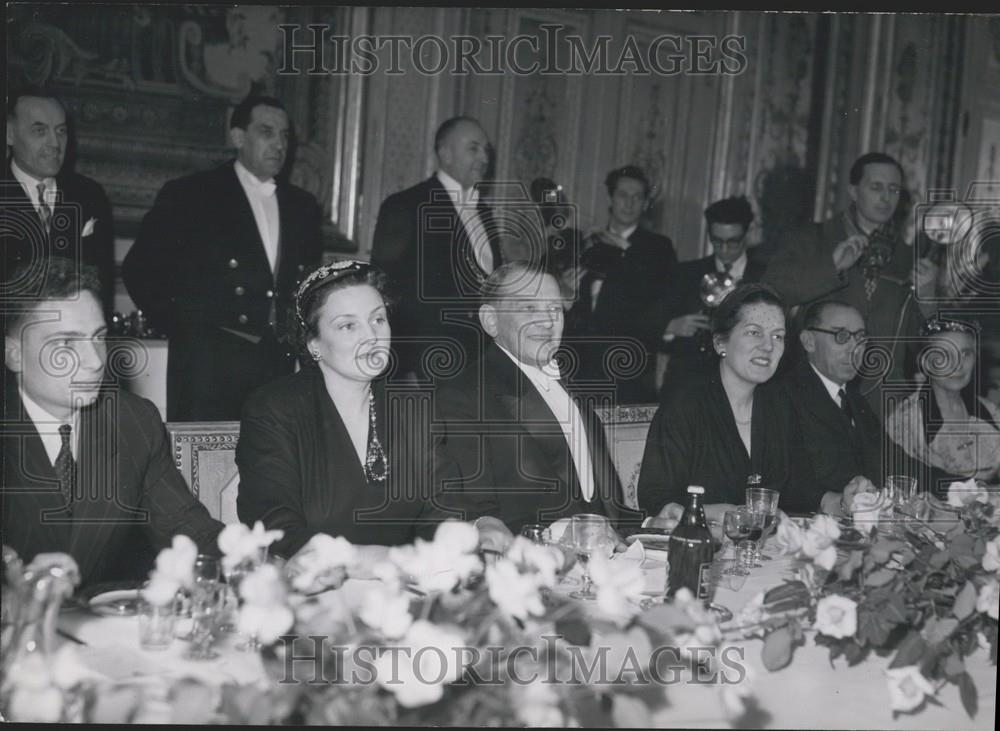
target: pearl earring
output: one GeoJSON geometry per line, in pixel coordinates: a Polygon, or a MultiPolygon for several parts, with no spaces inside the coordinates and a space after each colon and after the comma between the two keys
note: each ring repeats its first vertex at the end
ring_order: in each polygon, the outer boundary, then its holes
{"type": "Polygon", "coordinates": [[[310,351],[310,354],[314,361],[318,362],[321,358],[320,352],[316,351],[310,351]]]}
{"type": "Polygon", "coordinates": [[[720,357],[726,358],[726,352],[725,350],[721,350],[720,352],[719,350],[720,357]]]}

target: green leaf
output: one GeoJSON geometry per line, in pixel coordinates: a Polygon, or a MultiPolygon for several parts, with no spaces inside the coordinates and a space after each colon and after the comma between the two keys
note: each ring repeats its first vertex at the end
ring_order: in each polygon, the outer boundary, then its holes
{"type": "Polygon", "coordinates": [[[861,646],[856,642],[852,640],[845,643],[844,650],[844,655],[848,662],[849,666],[853,666],[863,661],[868,654],[870,648],[861,646]]]}
{"type": "Polygon", "coordinates": [[[977,592],[971,581],[966,583],[956,598],[952,611],[955,617],[962,620],[971,615],[975,609],[977,597],[977,592]]]}
{"type": "Polygon", "coordinates": [[[863,565],[864,561],[863,557],[864,553],[861,551],[851,551],[848,555],[847,559],[838,566],[837,571],[840,580],[847,581],[852,577],[855,571],[863,565]]]}
{"type": "Polygon", "coordinates": [[[865,580],[865,585],[875,587],[882,586],[893,580],[897,574],[894,570],[883,568],[875,571],[868,575],[865,580]]]}
{"type": "Polygon", "coordinates": [[[929,559],[929,566],[934,570],[939,570],[945,566],[950,561],[951,557],[947,550],[935,552],[929,559]]]}
{"type": "Polygon", "coordinates": [[[932,617],[926,623],[922,633],[929,645],[936,645],[947,639],[957,627],[960,622],[954,618],[942,618],[932,617]]]}
{"type": "Polygon", "coordinates": [[[893,668],[903,667],[916,664],[922,657],[926,649],[926,643],[920,633],[914,630],[909,632],[900,645],[890,667],[893,668]]]}
{"type": "Polygon", "coordinates": [[[970,718],[975,718],[978,711],[978,692],[974,682],[970,674],[966,672],[959,676],[957,679],[961,700],[966,712],[970,718]]]}
{"type": "Polygon", "coordinates": [[[616,728],[649,728],[653,726],[652,716],[646,704],[637,698],[631,696],[615,694],[612,704],[612,718],[616,728]]]}
{"type": "Polygon", "coordinates": [[[810,600],[810,591],[802,581],[788,581],[780,585],[772,588],[765,595],[763,603],[774,611],[779,611],[808,605],[810,600]],[[771,605],[780,605],[780,610],[771,605]]]}
{"type": "Polygon", "coordinates": [[[949,555],[953,558],[958,558],[964,556],[968,556],[973,553],[974,543],[974,537],[964,532],[952,538],[947,548],[949,555]]]}
{"type": "Polygon", "coordinates": [[[793,652],[793,638],[792,631],[786,626],[767,635],[762,650],[762,660],[766,669],[773,672],[786,666],[791,661],[793,652]]]}
{"type": "Polygon", "coordinates": [[[966,672],[964,663],[957,653],[951,653],[946,659],[944,665],[944,673],[946,677],[957,680],[957,676],[958,676],[966,672]]]}
{"type": "Polygon", "coordinates": [[[585,646],[590,644],[591,634],[589,626],[582,620],[574,617],[562,619],[556,622],[556,633],[564,638],[569,643],[574,645],[585,646]]]}

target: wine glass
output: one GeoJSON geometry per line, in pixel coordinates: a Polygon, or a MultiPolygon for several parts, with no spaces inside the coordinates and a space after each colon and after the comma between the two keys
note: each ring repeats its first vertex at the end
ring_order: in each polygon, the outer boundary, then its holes
{"type": "Polygon", "coordinates": [[[903,475],[891,475],[887,477],[885,492],[886,500],[891,506],[892,513],[894,517],[918,516],[921,511],[922,496],[918,494],[916,478],[903,475]]]}
{"type": "Polygon", "coordinates": [[[759,516],[749,509],[744,507],[725,512],[723,523],[725,536],[733,543],[736,553],[733,566],[726,569],[722,572],[724,575],[749,576],[753,543],[749,540],[755,523],[759,516]]]}
{"type": "Polygon", "coordinates": [[[760,560],[772,560],[771,556],[761,554],[761,546],[776,528],[779,493],[774,490],[763,488],[752,487],[746,489],[746,505],[751,511],[761,514],[762,518],[761,532],[755,543],[753,568],[761,567],[760,560]]]}
{"type": "Polygon", "coordinates": [[[600,551],[606,551],[608,546],[607,521],[603,516],[592,514],[579,514],[573,516],[567,529],[571,532],[571,541],[572,547],[582,568],[582,575],[583,585],[581,589],[570,594],[575,599],[592,600],[596,599],[596,594],[593,590],[589,569],[589,560],[594,553],[600,551]]]}
{"type": "Polygon", "coordinates": [[[220,655],[211,647],[220,628],[220,623],[225,607],[225,588],[218,582],[211,586],[206,585],[196,594],[192,604],[192,618],[191,643],[188,650],[185,654],[185,659],[198,660],[210,660],[215,659],[220,655]]]}

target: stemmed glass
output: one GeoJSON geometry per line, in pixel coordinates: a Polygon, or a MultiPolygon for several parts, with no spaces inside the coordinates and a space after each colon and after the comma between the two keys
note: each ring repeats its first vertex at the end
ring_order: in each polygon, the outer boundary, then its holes
{"type": "Polygon", "coordinates": [[[570,594],[575,599],[592,600],[596,599],[596,594],[593,590],[589,569],[589,560],[594,553],[607,550],[609,542],[606,517],[593,514],[578,514],[573,516],[567,529],[570,533],[572,547],[582,568],[582,575],[583,585],[581,589],[570,594]]]}
{"type": "Polygon", "coordinates": [[[892,475],[887,477],[885,490],[887,501],[892,505],[892,513],[894,517],[902,517],[905,523],[906,517],[916,517],[920,519],[926,495],[918,493],[918,484],[916,478],[903,475],[892,475]]]}
{"type": "Polygon", "coordinates": [[[746,489],[746,507],[753,512],[761,515],[761,533],[755,540],[755,545],[752,568],[761,567],[760,560],[771,560],[773,557],[761,554],[761,546],[776,528],[779,493],[774,490],[753,487],[746,489]]]}
{"type": "Polygon", "coordinates": [[[185,657],[189,659],[200,660],[215,659],[219,655],[211,648],[219,627],[220,614],[225,605],[225,592],[220,583],[221,569],[219,560],[211,556],[200,554],[196,559],[193,569],[194,580],[191,595],[192,628],[190,637],[191,645],[185,657]]]}
{"type": "Polygon", "coordinates": [[[733,566],[722,571],[724,575],[746,576],[750,573],[749,569],[752,559],[753,544],[750,538],[753,532],[755,524],[759,524],[762,516],[744,507],[725,512],[723,524],[725,536],[733,543],[736,554],[733,566]]]}

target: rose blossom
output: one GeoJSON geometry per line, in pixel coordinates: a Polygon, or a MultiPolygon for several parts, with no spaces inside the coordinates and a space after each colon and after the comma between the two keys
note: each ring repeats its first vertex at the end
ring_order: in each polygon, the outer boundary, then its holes
{"type": "Polygon", "coordinates": [[[597,591],[597,605],[601,612],[621,627],[640,611],[639,602],[643,597],[645,586],[645,576],[639,564],[632,562],[613,561],[597,551],[590,560],[590,574],[597,591]]]}
{"type": "Polygon", "coordinates": [[[953,482],[949,485],[947,495],[947,501],[950,506],[960,508],[973,502],[981,502],[985,503],[989,501],[989,496],[986,490],[979,486],[974,477],[962,482],[953,482]]]}
{"type": "Polygon", "coordinates": [[[855,634],[857,627],[857,604],[851,599],[838,595],[824,596],[819,600],[816,611],[815,629],[821,633],[832,637],[839,638],[851,637],[855,634]]]}
{"type": "Polygon", "coordinates": [[[996,579],[991,579],[979,589],[976,607],[977,611],[983,612],[994,619],[1000,618],[1000,582],[996,579]]]}
{"type": "Polygon", "coordinates": [[[423,592],[449,592],[482,566],[480,559],[475,554],[455,552],[454,541],[450,540],[429,542],[418,538],[412,546],[402,546],[390,548],[388,555],[390,561],[394,563],[404,575],[410,577],[423,592]]]}
{"type": "Polygon", "coordinates": [[[193,582],[193,567],[198,554],[197,545],[188,537],[184,535],[177,535],[173,537],[171,547],[163,549],[156,558],[156,570],[163,578],[172,580],[184,587],[190,586],[193,582]]]}
{"type": "Polygon", "coordinates": [[[292,627],[294,623],[294,615],[287,603],[287,593],[279,571],[274,565],[265,564],[243,579],[240,586],[240,593],[245,603],[239,613],[238,628],[243,634],[256,635],[264,644],[271,644],[292,627]]]}
{"type": "Polygon", "coordinates": [[[982,561],[982,565],[985,570],[993,572],[1000,570],[1000,534],[986,544],[986,549],[982,561]]]}
{"type": "Polygon", "coordinates": [[[775,541],[782,554],[791,555],[796,553],[801,549],[803,541],[803,531],[800,526],[790,519],[784,519],[779,522],[776,533],[775,541]]]}
{"type": "Polygon", "coordinates": [[[935,691],[933,687],[921,673],[916,665],[898,668],[888,669],[886,671],[891,708],[895,711],[906,712],[912,711],[921,705],[926,695],[933,695],[935,691]]]}

